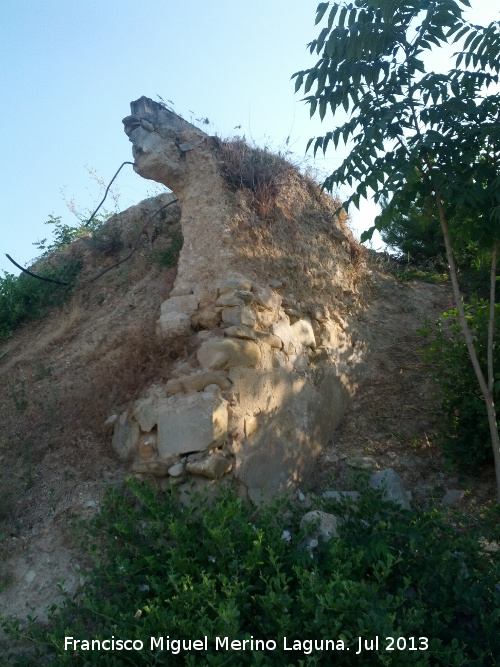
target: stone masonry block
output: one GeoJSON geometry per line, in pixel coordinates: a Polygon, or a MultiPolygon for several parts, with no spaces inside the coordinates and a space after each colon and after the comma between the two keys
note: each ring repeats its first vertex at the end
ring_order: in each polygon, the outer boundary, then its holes
{"type": "Polygon", "coordinates": [[[161,316],[171,312],[182,313],[190,316],[198,309],[198,298],[193,294],[189,295],[174,296],[170,298],[162,303],[160,308],[161,316]]]}
{"type": "Polygon", "coordinates": [[[128,417],[127,412],[123,412],[116,423],[112,440],[112,447],[120,460],[124,461],[128,459],[136,449],[138,445],[140,436],[140,430],[137,422],[129,420],[128,417]]]}
{"type": "Polygon", "coordinates": [[[178,394],[158,404],[158,431],[157,448],[160,459],[168,459],[174,454],[184,454],[189,452],[204,451],[219,445],[227,437],[228,421],[227,402],[212,393],[206,392],[201,392],[192,395],[178,394]]]}
{"type": "Polygon", "coordinates": [[[156,332],[159,337],[166,338],[173,338],[180,336],[187,335],[191,330],[190,316],[184,313],[174,312],[168,312],[163,315],[161,315],[157,322],[156,332]]]}
{"type": "Polygon", "coordinates": [[[214,338],[206,341],[199,348],[197,354],[199,362],[204,368],[221,369],[227,369],[239,366],[248,367],[256,367],[260,364],[261,353],[257,344],[251,341],[231,338],[214,338]]]}

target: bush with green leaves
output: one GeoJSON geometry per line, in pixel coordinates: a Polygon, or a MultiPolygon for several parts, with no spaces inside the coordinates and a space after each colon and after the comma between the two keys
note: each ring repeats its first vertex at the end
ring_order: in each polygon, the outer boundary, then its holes
{"type": "MultiPolygon", "coordinates": [[[[427,347],[421,352],[429,365],[429,372],[437,387],[437,412],[441,419],[441,434],[440,438],[444,453],[449,461],[469,471],[476,470],[483,464],[493,460],[489,427],[485,404],[478,386],[458,320],[458,314],[455,308],[443,314],[443,318],[434,323],[428,323],[419,333],[427,339],[427,347]]],[[[486,369],[487,359],[487,335],[489,311],[489,305],[485,300],[474,299],[466,309],[468,323],[474,337],[474,341],[482,367],[486,369]]],[[[496,372],[493,388],[495,403],[500,397],[500,373],[496,372]]],[[[495,306],[495,328],[500,327],[500,304],[495,306]]],[[[494,363],[497,368],[500,361],[500,350],[494,347],[494,363]]]]}
{"type": "Polygon", "coordinates": [[[472,531],[450,526],[435,511],[427,514],[412,513],[382,500],[378,491],[364,492],[356,507],[325,500],[323,508],[346,518],[340,524],[340,537],[307,549],[308,538],[300,528],[301,509],[285,500],[273,507],[254,509],[229,491],[220,491],[215,501],[193,498],[190,508],[181,508],[174,493],[162,495],[135,481],[129,483],[127,491],[110,489],[101,513],[85,533],[85,542],[91,549],[95,563],[80,594],[53,611],[47,627],[32,622],[27,630],[16,621],[2,620],[6,634],[0,663],[14,667],[69,665],[250,665],[448,665],[489,666],[500,656],[500,563],[482,550],[472,531]],[[102,641],[107,638],[143,641],[143,650],[64,650],[65,637],[102,641]],[[216,637],[277,642],[264,650],[216,650],[216,637]],[[286,642],[333,639],[345,642],[345,650],[316,650],[304,643],[300,651],[283,650],[286,642]],[[208,636],[208,650],[166,651],[166,639],[196,640],[208,636]],[[356,655],[359,638],[368,640],[380,637],[380,650],[356,655]],[[406,650],[385,651],[386,637],[405,638],[406,650]],[[150,638],[165,637],[164,651],[150,650],[150,638]],[[426,650],[409,650],[414,636],[414,646],[427,646],[426,650]]]}
{"type": "Polygon", "coordinates": [[[178,261],[179,254],[182,248],[184,239],[183,238],[182,230],[179,228],[174,228],[173,230],[169,230],[168,235],[169,244],[168,247],[162,250],[155,251],[153,255],[153,261],[161,267],[170,268],[174,267],[178,261]]]}
{"type": "Polygon", "coordinates": [[[53,240],[49,244],[47,238],[42,239],[32,243],[43,253],[42,257],[46,256],[57,250],[67,247],[76,238],[89,236],[91,237],[97,233],[101,227],[103,222],[109,218],[110,214],[96,216],[90,221],[80,221],[80,224],[72,226],[62,222],[61,216],[56,216],[49,215],[49,219],[44,223],[47,225],[52,225],[52,232],[53,240]]]}
{"type": "MultiPolygon", "coordinates": [[[[320,56],[315,66],[295,73],[297,91],[302,88],[312,116],[317,111],[322,121],[331,110],[334,117],[341,111],[340,124],[308,143],[325,153],[330,142],[336,149],[340,141],[349,146],[349,154],[324,182],[326,190],[349,186],[355,189],[344,204],[345,208],[374,192],[374,202],[389,201],[373,227],[361,234],[361,241],[367,240],[395,212],[417,203],[432,202],[432,215],[440,223],[452,288],[460,322],[480,390],[486,406],[495,466],[497,500],[500,505],[500,442],[493,391],[494,369],[489,363],[486,376],[481,368],[463,307],[454,253],[455,239],[471,243],[490,258],[491,291],[494,296],[500,238],[500,181],[498,167],[500,156],[500,95],[497,88],[500,78],[500,21],[493,21],[487,26],[474,25],[464,17],[464,7],[470,6],[469,0],[335,0],[318,4],[315,24],[324,23],[317,38],[309,44],[310,52],[320,56]],[[448,73],[429,70],[429,63],[444,64],[447,56],[434,50],[448,44],[455,46],[448,73]],[[433,58],[424,58],[424,53],[434,51],[433,58]]],[[[490,358],[494,342],[491,334],[488,344],[490,358]]]]}
{"type": "Polygon", "coordinates": [[[17,326],[27,321],[44,317],[50,308],[63,302],[71,295],[73,286],[83,264],[81,256],[78,252],[54,254],[68,247],[77,238],[86,237],[98,247],[104,246],[108,252],[115,251],[116,242],[114,233],[104,229],[102,223],[110,217],[107,213],[96,217],[87,225],[83,222],[74,226],[63,223],[60,217],[49,216],[45,224],[52,226],[52,243],[43,238],[33,244],[42,252],[35,273],[43,277],[66,283],[68,285],[60,285],[38,279],[23,273],[18,276],[7,272],[0,279],[0,340],[11,336],[17,326]]]}
{"type": "MultiPolygon", "coordinates": [[[[0,278],[0,340],[11,336],[15,328],[22,323],[45,316],[50,308],[63,302],[70,296],[72,290],[68,286],[42,281],[23,273],[18,276],[5,272],[4,278],[0,278]]],[[[59,256],[56,262],[47,262],[37,267],[37,273],[44,277],[67,283],[71,285],[75,280],[82,266],[82,259],[77,256],[59,256]]]]}

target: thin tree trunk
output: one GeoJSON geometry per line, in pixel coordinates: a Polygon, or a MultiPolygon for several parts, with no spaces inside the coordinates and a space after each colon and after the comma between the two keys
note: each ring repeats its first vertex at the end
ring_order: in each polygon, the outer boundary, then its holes
{"type": "Polygon", "coordinates": [[[435,189],[435,197],[444,239],[452,286],[462,330],[470,358],[486,405],[494,458],[497,492],[497,500],[500,505],[500,444],[493,393],[493,383],[494,379],[493,366],[493,342],[495,303],[495,281],[497,258],[497,244],[494,245],[491,275],[489,324],[488,329],[488,381],[487,383],[478,360],[470,329],[468,325],[459,287],[456,268],[452,250],[446,218],[439,191],[435,189]]]}

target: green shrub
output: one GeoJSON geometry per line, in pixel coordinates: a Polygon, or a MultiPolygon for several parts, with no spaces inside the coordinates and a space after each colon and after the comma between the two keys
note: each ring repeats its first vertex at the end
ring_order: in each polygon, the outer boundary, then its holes
{"type": "Polygon", "coordinates": [[[493,665],[500,654],[500,590],[500,568],[470,534],[462,536],[436,513],[424,514],[409,513],[382,501],[375,491],[363,495],[355,512],[347,505],[335,508],[339,515],[351,515],[340,527],[340,537],[307,550],[307,539],[299,528],[301,514],[288,502],[266,509],[254,510],[229,492],[221,492],[215,504],[200,500],[183,510],[171,495],[163,497],[137,482],[130,482],[128,492],[110,490],[100,515],[84,537],[92,549],[95,564],[80,595],[53,612],[47,628],[32,622],[27,631],[4,619],[3,626],[13,649],[0,652],[9,666],[48,665],[269,665],[493,665]],[[84,640],[127,639],[144,641],[142,651],[64,651],[65,636],[84,640]],[[379,636],[381,649],[387,645],[386,637],[405,637],[407,650],[357,652],[358,637],[368,640],[379,636]],[[216,637],[277,642],[263,650],[216,650],[216,637]],[[285,636],[289,647],[296,640],[342,640],[350,650],[310,650],[305,643],[300,651],[283,650],[285,636]],[[208,650],[171,652],[166,649],[166,638],[192,640],[208,637],[208,650]],[[164,637],[164,652],[150,650],[150,638],[164,637]],[[428,650],[408,650],[412,644],[424,646],[428,637],[428,650]]]}
{"type": "Polygon", "coordinates": [[[50,308],[63,302],[71,295],[71,288],[82,267],[82,259],[76,252],[71,255],[54,254],[58,251],[68,247],[75,238],[89,237],[89,243],[93,243],[97,249],[109,254],[116,252],[117,234],[114,226],[109,228],[102,225],[111,215],[103,214],[94,218],[88,226],[83,222],[73,227],[62,222],[60,217],[49,216],[45,224],[52,226],[52,243],[43,238],[33,244],[41,253],[41,261],[34,272],[38,275],[68,283],[68,286],[42,281],[23,273],[17,276],[4,271],[4,278],[0,278],[0,340],[9,337],[18,325],[27,321],[44,317],[50,308]]]}
{"type": "Polygon", "coordinates": [[[168,236],[170,243],[166,249],[155,251],[152,259],[160,266],[168,268],[174,267],[177,263],[179,255],[183,245],[183,237],[182,230],[180,228],[169,231],[168,236]]]}
{"type": "MultiPolygon", "coordinates": [[[[428,346],[422,353],[429,365],[431,376],[437,387],[437,411],[441,418],[441,442],[445,456],[449,461],[470,471],[493,459],[491,441],[486,409],[468,353],[458,319],[458,309],[453,309],[443,314],[444,319],[428,325],[420,333],[428,339],[428,346]]],[[[475,299],[466,309],[468,323],[473,334],[475,346],[482,369],[486,376],[487,356],[487,333],[489,304],[485,300],[475,299]]],[[[495,404],[500,405],[500,371],[495,376],[494,390],[495,404]]],[[[494,368],[499,369],[500,359],[500,349],[497,344],[494,348],[494,368]]],[[[495,314],[495,328],[498,333],[500,325],[500,306],[497,304],[495,314]]]]}
{"type": "MultiPolygon", "coordinates": [[[[9,337],[18,325],[27,321],[43,317],[50,308],[65,301],[71,295],[71,289],[66,286],[39,280],[23,273],[18,276],[5,272],[4,278],[0,278],[0,340],[9,337]]],[[[57,258],[57,263],[46,263],[37,268],[37,273],[43,277],[55,279],[70,284],[74,282],[82,266],[81,258],[77,257],[62,256],[57,258]]]]}

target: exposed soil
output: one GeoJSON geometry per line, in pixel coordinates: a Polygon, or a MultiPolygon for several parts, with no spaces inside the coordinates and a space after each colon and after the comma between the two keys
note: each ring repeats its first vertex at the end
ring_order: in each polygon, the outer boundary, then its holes
{"type": "MultiPolygon", "coordinates": [[[[99,286],[52,313],[49,319],[26,326],[0,348],[0,379],[3,389],[0,399],[3,427],[0,437],[0,535],[1,574],[8,585],[0,595],[0,611],[22,618],[31,613],[43,620],[46,606],[59,599],[57,584],[64,579],[66,591],[77,590],[86,561],[75,545],[79,519],[96,513],[106,485],[120,483],[129,471],[112,456],[108,434],[94,427],[106,418],[109,406],[120,402],[120,396],[133,400],[141,378],[149,382],[156,375],[161,379],[171,376],[173,355],[166,349],[161,366],[151,369],[151,358],[158,359],[150,317],[169,294],[174,275],[166,269],[146,268],[140,257],[121,271],[107,277],[99,286]]],[[[392,467],[402,477],[416,507],[438,506],[446,490],[455,488],[468,490],[463,503],[487,504],[494,501],[494,471],[486,470],[480,479],[462,480],[447,471],[435,441],[436,418],[431,415],[433,387],[425,377],[423,362],[417,352],[423,343],[415,333],[427,317],[437,319],[450,305],[449,287],[416,282],[402,283],[373,269],[367,279],[366,311],[361,315],[373,337],[366,378],[326,452],[321,456],[310,484],[311,490],[353,489],[353,468],[347,465],[353,455],[372,456],[377,469],[392,467]]],[[[189,341],[181,341],[175,356],[189,355],[189,341]]]]}
{"type": "Polygon", "coordinates": [[[438,417],[434,412],[436,388],[426,375],[426,366],[418,351],[425,345],[424,340],[415,332],[423,327],[426,318],[435,321],[452,306],[451,284],[440,285],[414,281],[404,283],[396,281],[392,276],[373,271],[369,280],[369,307],[363,318],[369,326],[372,337],[371,354],[365,379],[348,409],[328,448],[320,458],[311,486],[318,492],[327,489],[350,490],[355,484],[356,469],[348,464],[358,457],[373,458],[373,469],[391,468],[402,477],[406,489],[412,493],[412,506],[418,508],[439,507],[446,490],[455,489],[466,491],[461,505],[486,505],[495,502],[495,482],[493,466],[485,469],[479,477],[469,478],[466,471],[452,470],[446,465],[437,442],[438,417]]]}

